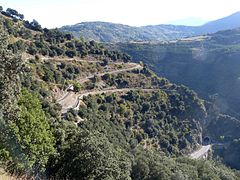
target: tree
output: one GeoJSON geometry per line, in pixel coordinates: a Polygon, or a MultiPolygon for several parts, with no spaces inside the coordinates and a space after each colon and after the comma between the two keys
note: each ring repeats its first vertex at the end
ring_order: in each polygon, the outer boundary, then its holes
{"type": "Polygon", "coordinates": [[[65,38],[69,41],[73,39],[73,35],[68,33],[68,34],[65,35],[65,38]]]}
{"type": "Polygon", "coordinates": [[[150,103],[146,102],[142,105],[142,111],[143,113],[147,112],[150,108],[151,107],[150,103]]]}
{"type": "Polygon", "coordinates": [[[102,66],[107,66],[109,64],[109,60],[107,59],[103,59],[102,66]]]}
{"type": "MultiPolygon", "coordinates": [[[[8,41],[8,37],[1,28],[0,31],[0,132],[5,132],[0,134],[0,163],[3,164],[7,163],[8,165],[18,161],[24,160],[23,158],[19,144],[16,142],[16,138],[13,131],[11,127],[13,123],[18,117],[17,112],[18,112],[16,100],[19,94],[20,90],[20,80],[19,76],[22,69],[22,62],[20,57],[17,53],[14,55],[9,51],[7,49],[8,41]]],[[[4,167],[10,167],[6,166],[4,167]]],[[[12,169],[7,169],[10,170],[12,169]]]]}
{"type": "Polygon", "coordinates": [[[64,53],[69,57],[72,58],[77,55],[77,54],[76,50],[69,50],[64,53]]]}
{"type": "MultiPolygon", "coordinates": [[[[24,19],[24,15],[19,13],[17,13],[19,12],[15,10],[10,8],[7,8],[6,12],[7,14],[8,15],[12,17],[17,18],[23,20],[24,19]]],[[[1,8],[0,9],[2,12],[1,8]]]]}
{"type": "Polygon", "coordinates": [[[141,159],[140,158],[138,159],[137,160],[136,164],[133,165],[132,170],[132,179],[136,180],[140,180],[145,179],[147,178],[150,171],[148,164],[146,163],[149,163],[145,161],[147,160],[141,159]]]}
{"type": "Polygon", "coordinates": [[[81,89],[81,84],[77,82],[76,81],[73,85],[73,88],[74,92],[79,92],[81,89]]]}
{"type": "Polygon", "coordinates": [[[50,155],[54,154],[54,138],[51,131],[48,121],[42,108],[41,104],[36,95],[32,94],[25,89],[23,89],[19,100],[18,105],[20,109],[20,113],[18,119],[16,119],[12,125],[17,141],[20,145],[22,150],[26,157],[24,164],[21,164],[23,167],[31,170],[34,169],[34,171],[43,171],[46,164],[50,155]]]}
{"type": "Polygon", "coordinates": [[[33,20],[30,24],[31,25],[31,29],[38,31],[42,31],[42,28],[40,24],[34,19],[33,20]]]}
{"type": "Polygon", "coordinates": [[[2,12],[3,11],[3,7],[1,5],[0,7],[0,12],[2,12]]]}
{"type": "Polygon", "coordinates": [[[164,160],[164,156],[162,156],[158,153],[155,151],[144,151],[140,149],[138,149],[133,166],[131,174],[132,179],[140,180],[141,179],[146,179],[150,180],[151,179],[156,180],[154,179],[165,180],[169,180],[170,178],[171,170],[172,162],[167,162],[165,158],[165,163],[164,160]]]}
{"type": "Polygon", "coordinates": [[[127,159],[125,154],[120,150],[112,145],[101,133],[95,132],[90,133],[90,132],[85,130],[72,137],[72,142],[66,142],[69,144],[63,145],[66,147],[60,152],[61,156],[54,161],[49,165],[50,169],[48,170],[50,177],[58,179],[80,179],[84,180],[93,179],[130,179],[130,163],[127,159]]]}
{"type": "Polygon", "coordinates": [[[18,14],[18,16],[22,21],[24,19],[24,15],[22,14],[18,14]]]}
{"type": "Polygon", "coordinates": [[[99,83],[101,79],[100,78],[99,76],[95,75],[93,75],[95,76],[91,79],[93,83],[99,83]]]}
{"type": "Polygon", "coordinates": [[[19,13],[15,10],[10,8],[7,8],[6,12],[13,16],[17,16],[18,14],[19,13]]]}

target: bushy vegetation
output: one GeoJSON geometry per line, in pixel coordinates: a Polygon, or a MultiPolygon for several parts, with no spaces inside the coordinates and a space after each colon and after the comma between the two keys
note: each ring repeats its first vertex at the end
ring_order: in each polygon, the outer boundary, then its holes
{"type": "MultiPolygon", "coordinates": [[[[210,136],[213,142],[231,142],[240,137],[239,130],[240,125],[239,104],[239,64],[238,58],[240,52],[239,29],[234,29],[232,30],[222,31],[211,35],[193,38],[189,38],[184,40],[180,40],[176,42],[162,43],[151,44],[151,43],[140,44],[132,43],[120,43],[114,46],[115,48],[131,55],[134,61],[142,60],[147,66],[159,75],[164,76],[176,83],[186,85],[196,91],[199,95],[211,103],[205,103],[208,115],[204,129],[204,136],[210,136]]],[[[235,163],[239,165],[239,161],[235,163]]]]}
{"type": "MultiPolygon", "coordinates": [[[[55,144],[53,135],[48,121],[40,102],[36,96],[30,93],[26,89],[22,89],[21,96],[18,102],[18,106],[20,110],[18,119],[13,122],[12,127],[17,141],[20,146],[21,150],[26,157],[24,157],[25,163],[23,168],[29,169],[33,169],[38,172],[42,171],[48,161],[49,156],[55,153],[54,145],[55,144]]],[[[23,166],[21,163],[20,166],[23,166]]]]}
{"type": "MultiPolygon", "coordinates": [[[[239,179],[239,172],[227,168],[221,164],[213,161],[198,161],[180,157],[194,149],[201,140],[202,125],[206,116],[205,106],[202,100],[192,91],[185,87],[172,84],[164,78],[159,78],[152,72],[146,68],[112,75],[107,74],[102,77],[94,76],[90,82],[94,85],[100,82],[105,83],[106,87],[127,88],[133,88],[132,91],[107,94],[90,96],[85,97],[79,111],[72,109],[66,114],[61,114],[61,106],[55,101],[54,90],[60,91],[59,85],[64,86],[66,81],[70,81],[73,86],[73,91],[77,92],[86,89],[85,85],[78,82],[78,78],[90,72],[92,67],[97,68],[93,72],[101,71],[108,62],[106,53],[102,58],[107,60],[101,65],[86,65],[76,61],[64,62],[44,60],[37,56],[33,59],[22,59],[17,54],[21,52],[18,48],[11,48],[12,42],[21,38],[13,32],[19,33],[20,28],[29,30],[30,35],[27,40],[21,37],[26,42],[35,43],[36,37],[40,37],[41,43],[37,43],[37,54],[48,55],[45,51],[51,43],[58,43],[60,50],[72,50],[76,44],[72,43],[71,35],[62,36],[57,30],[49,30],[46,38],[46,30],[42,29],[37,22],[30,23],[34,28],[24,26],[23,16],[16,11],[10,9],[4,19],[12,23],[12,29],[3,25],[6,31],[0,31],[0,111],[0,128],[1,132],[0,137],[0,167],[6,171],[20,177],[42,179],[150,179],[239,179]],[[15,23],[20,23],[18,29],[15,23]]],[[[93,49],[93,47],[101,46],[93,42],[89,42],[91,51],[88,56],[94,59],[98,59],[97,55],[99,48],[93,49]]],[[[27,50],[32,46],[26,46],[25,52],[31,53],[27,50]]],[[[67,56],[73,56],[74,52],[69,52],[67,56]]],[[[62,59],[67,59],[65,54],[62,59]]]]}
{"type": "Polygon", "coordinates": [[[16,151],[20,145],[16,142],[16,138],[12,129],[12,125],[17,118],[18,120],[17,113],[18,110],[17,105],[17,101],[20,91],[19,73],[20,73],[22,67],[22,63],[19,55],[14,56],[10,51],[7,51],[7,42],[8,38],[6,33],[0,28],[0,39],[1,37],[0,46],[0,91],[1,91],[0,96],[0,127],[1,131],[0,138],[0,165],[7,166],[11,163],[8,162],[13,159],[17,159],[21,157],[21,154],[19,153],[16,154],[16,151]]]}
{"type": "Polygon", "coordinates": [[[10,10],[0,12],[2,17],[1,22],[4,28],[12,37],[12,41],[9,45],[9,49],[14,50],[15,53],[19,50],[24,51],[32,55],[40,54],[40,55],[53,57],[58,56],[66,56],[70,58],[76,57],[85,57],[89,55],[99,57],[99,58],[104,57],[115,61],[120,59],[126,62],[130,60],[130,57],[125,54],[120,53],[116,51],[110,51],[106,49],[100,44],[93,41],[88,42],[83,39],[79,40],[73,37],[71,34],[62,32],[57,29],[52,29],[42,28],[40,24],[35,20],[31,23],[24,20],[24,16],[18,13],[16,10],[10,9],[10,10]],[[11,18],[6,18],[6,16],[11,18]]]}
{"type": "Polygon", "coordinates": [[[56,159],[52,160],[49,165],[50,166],[48,170],[49,176],[54,178],[61,179],[111,179],[129,179],[130,174],[131,162],[126,153],[122,150],[113,146],[113,144],[106,139],[102,133],[92,131],[84,131],[77,132],[66,142],[62,146],[60,150],[60,156],[56,159]]]}
{"type": "Polygon", "coordinates": [[[81,123],[80,127],[90,130],[93,129],[102,131],[106,134],[110,141],[123,147],[134,148],[139,144],[160,149],[168,154],[177,155],[183,154],[195,147],[201,143],[201,130],[200,122],[203,117],[204,119],[204,110],[201,106],[201,102],[197,99],[193,100],[193,94],[183,90],[182,94],[174,93],[166,93],[160,90],[155,92],[140,92],[134,91],[130,91],[125,95],[119,96],[114,94],[105,96],[90,97],[86,98],[84,102],[86,106],[82,107],[79,113],[80,117],[87,120],[81,123]]]}
{"type": "Polygon", "coordinates": [[[110,43],[123,42],[131,42],[131,41],[135,42],[154,41],[154,42],[159,41],[169,40],[181,38],[191,36],[197,33],[194,30],[198,28],[192,27],[181,26],[167,25],[148,26],[138,27],[133,27],[125,25],[103,22],[84,22],[74,25],[61,27],[60,30],[64,32],[71,32],[74,36],[79,38],[83,37],[88,40],[94,40],[98,42],[110,43]]]}
{"type": "Polygon", "coordinates": [[[132,173],[131,175],[132,179],[140,180],[141,179],[149,179],[147,180],[153,179],[174,180],[178,179],[181,180],[202,179],[200,180],[207,179],[217,179],[221,180],[226,179],[239,179],[239,174],[236,173],[228,169],[219,163],[211,161],[198,161],[192,160],[185,158],[171,159],[159,154],[155,151],[136,151],[134,164],[132,169],[132,173]]]}
{"type": "Polygon", "coordinates": [[[120,43],[114,46],[115,48],[131,55],[135,62],[143,61],[151,69],[160,76],[168,77],[167,78],[177,84],[183,84],[193,89],[202,97],[209,101],[214,101],[220,109],[222,113],[226,113],[237,118],[239,118],[239,85],[239,67],[240,65],[238,59],[240,51],[239,29],[235,29],[219,32],[211,35],[193,38],[189,38],[184,40],[180,40],[176,42],[162,43],[144,43],[140,44],[136,43],[120,43]]]}
{"type": "Polygon", "coordinates": [[[223,150],[223,152],[222,156],[223,160],[228,166],[238,169],[240,169],[240,157],[239,153],[240,149],[240,140],[238,139],[236,139],[231,142],[230,141],[229,147],[223,150]]]}
{"type": "Polygon", "coordinates": [[[64,32],[71,32],[76,37],[81,38],[83,37],[89,40],[94,40],[100,42],[108,43],[129,42],[134,42],[138,43],[147,42],[152,42],[167,41],[179,39],[186,37],[190,37],[199,35],[203,35],[229,29],[232,29],[240,27],[239,19],[240,17],[240,13],[236,11],[236,13],[224,18],[214,21],[209,22],[201,26],[188,26],[163,24],[157,25],[152,25],[137,27],[120,24],[111,23],[107,22],[84,22],[73,25],[64,26],[59,29],[64,32]]]}

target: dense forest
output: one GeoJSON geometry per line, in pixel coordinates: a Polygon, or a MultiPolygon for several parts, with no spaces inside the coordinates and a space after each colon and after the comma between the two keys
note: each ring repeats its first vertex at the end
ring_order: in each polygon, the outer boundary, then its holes
{"type": "MultiPolygon", "coordinates": [[[[110,47],[120,50],[132,56],[134,62],[138,62],[140,60],[148,65],[148,67],[161,76],[163,76],[178,84],[183,84],[190,87],[198,93],[200,97],[214,105],[209,109],[214,111],[215,117],[209,116],[210,122],[204,132],[212,137],[223,137],[228,140],[230,139],[238,141],[239,137],[239,133],[238,132],[240,119],[239,110],[239,64],[238,59],[240,50],[239,47],[239,29],[234,29],[232,30],[222,31],[204,36],[189,38],[167,43],[141,43],[119,43],[115,45],[110,45],[110,47]]],[[[228,153],[233,149],[233,152],[237,152],[233,146],[229,146],[227,153],[220,153],[225,158],[229,165],[234,164],[234,167],[238,167],[238,153],[232,153],[230,158],[228,153]]]]}
{"type": "MultiPolygon", "coordinates": [[[[10,8],[5,11],[0,8],[1,12],[0,19],[0,62],[0,108],[1,112],[0,123],[1,132],[0,137],[0,167],[13,178],[52,179],[167,179],[185,179],[240,179],[239,171],[228,168],[222,162],[213,160],[192,160],[187,155],[202,144],[202,133],[204,133],[204,127],[212,128],[214,123],[213,119],[217,121],[219,115],[213,104],[207,102],[199,98],[195,92],[184,86],[180,86],[172,83],[163,77],[159,77],[144,65],[129,63],[130,57],[125,54],[110,50],[93,41],[77,40],[70,34],[63,33],[56,30],[43,29],[36,21],[31,22],[25,21],[23,15],[10,8]],[[67,113],[62,111],[65,105],[62,101],[73,98],[81,100],[80,108],[67,107],[67,113]]],[[[221,133],[213,131],[213,137],[219,137],[221,133]]],[[[239,143],[235,139],[233,143],[239,143]]]]}

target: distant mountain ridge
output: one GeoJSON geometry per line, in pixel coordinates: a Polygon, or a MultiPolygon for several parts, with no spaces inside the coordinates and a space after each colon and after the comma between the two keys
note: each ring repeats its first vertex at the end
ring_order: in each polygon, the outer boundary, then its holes
{"type": "Polygon", "coordinates": [[[234,29],[240,27],[240,11],[229,16],[213,21],[207,23],[201,26],[200,27],[198,33],[212,33],[223,30],[234,29]]]}
{"type": "Polygon", "coordinates": [[[208,21],[200,18],[194,17],[187,17],[189,18],[185,18],[172,21],[167,22],[166,24],[178,25],[191,26],[200,26],[206,24],[208,22],[210,21],[208,21]]]}
{"type": "Polygon", "coordinates": [[[82,37],[86,38],[88,40],[94,40],[100,42],[108,43],[127,42],[143,42],[149,41],[153,42],[160,41],[166,41],[199,35],[216,32],[222,30],[232,29],[240,27],[240,12],[236,12],[236,13],[218,20],[212,21],[205,24],[201,26],[194,26],[172,25],[168,25],[164,24],[160,25],[151,25],[139,27],[130,26],[121,24],[110,23],[106,22],[84,22],[73,25],[64,26],[59,29],[62,31],[67,32],[71,32],[75,36],[79,38],[82,37]]]}
{"type": "Polygon", "coordinates": [[[182,26],[166,25],[152,25],[140,27],[136,27],[120,24],[111,23],[105,22],[84,22],[74,25],[64,26],[59,29],[64,32],[71,32],[74,36],[79,38],[82,37],[88,40],[94,40],[100,42],[110,43],[123,42],[128,42],[135,41],[133,42],[144,41],[161,41],[182,38],[191,35],[195,35],[195,27],[182,26]]]}
{"type": "Polygon", "coordinates": [[[60,30],[66,32],[71,32],[74,36],[79,38],[82,37],[86,38],[88,40],[94,40],[100,42],[119,42],[140,41],[154,41],[174,39],[176,38],[189,36],[189,34],[194,35],[194,31],[189,27],[182,26],[166,25],[147,26],[141,27],[136,27],[120,24],[111,23],[105,22],[82,22],[84,23],[79,23],[75,25],[62,27],[60,30]]]}

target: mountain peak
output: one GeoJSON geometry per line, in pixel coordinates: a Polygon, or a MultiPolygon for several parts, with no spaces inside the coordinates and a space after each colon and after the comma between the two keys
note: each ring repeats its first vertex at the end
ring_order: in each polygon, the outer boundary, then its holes
{"type": "Polygon", "coordinates": [[[232,29],[240,27],[240,11],[238,11],[226,17],[224,17],[220,19],[213,21],[207,23],[202,26],[201,29],[205,33],[211,33],[223,30],[232,29]]]}

